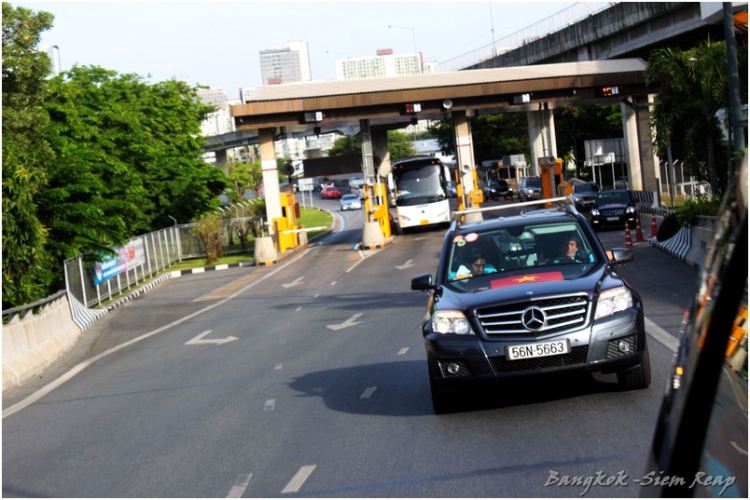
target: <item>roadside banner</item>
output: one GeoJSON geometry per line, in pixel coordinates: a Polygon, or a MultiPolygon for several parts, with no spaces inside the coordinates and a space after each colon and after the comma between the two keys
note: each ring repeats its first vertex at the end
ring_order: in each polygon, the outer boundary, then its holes
{"type": "Polygon", "coordinates": [[[94,267],[94,274],[95,284],[98,285],[116,276],[146,263],[143,241],[139,238],[129,242],[127,245],[118,249],[118,256],[95,262],[94,267]]]}

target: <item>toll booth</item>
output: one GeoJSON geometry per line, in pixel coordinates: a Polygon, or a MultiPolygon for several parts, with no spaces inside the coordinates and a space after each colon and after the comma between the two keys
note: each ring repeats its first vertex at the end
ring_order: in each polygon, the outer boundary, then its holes
{"type": "Polygon", "coordinates": [[[539,160],[540,174],[542,186],[542,194],[541,198],[546,199],[560,196],[564,196],[557,189],[561,186],[563,181],[562,172],[563,160],[559,158],[549,157],[541,157],[539,160]]]}
{"type": "Polygon", "coordinates": [[[289,249],[295,248],[299,244],[297,231],[298,227],[297,220],[300,215],[299,204],[295,202],[294,192],[281,192],[280,197],[282,212],[282,217],[273,219],[273,223],[275,230],[275,245],[278,253],[283,253],[289,249]]]}

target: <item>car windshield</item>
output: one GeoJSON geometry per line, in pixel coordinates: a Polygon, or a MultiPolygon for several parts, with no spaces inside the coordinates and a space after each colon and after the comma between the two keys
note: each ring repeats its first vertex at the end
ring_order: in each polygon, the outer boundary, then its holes
{"type": "Polygon", "coordinates": [[[532,188],[541,188],[541,180],[538,178],[528,178],[526,181],[526,186],[532,188]]]}
{"type": "Polygon", "coordinates": [[[597,185],[593,184],[576,184],[578,185],[574,185],[574,192],[577,193],[589,193],[598,192],[599,190],[597,185]]]}
{"type": "Polygon", "coordinates": [[[347,194],[342,197],[342,201],[358,201],[359,199],[360,198],[356,195],[352,194],[347,194]]]}
{"type": "Polygon", "coordinates": [[[601,205],[610,204],[627,204],[631,203],[630,195],[626,192],[603,192],[598,195],[597,204],[601,205]]]}
{"type": "Polygon", "coordinates": [[[553,223],[521,224],[510,227],[456,235],[451,245],[445,279],[451,286],[466,291],[491,288],[500,288],[553,278],[557,280],[578,278],[601,262],[588,238],[577,222],[566,221],[553,223]]]}

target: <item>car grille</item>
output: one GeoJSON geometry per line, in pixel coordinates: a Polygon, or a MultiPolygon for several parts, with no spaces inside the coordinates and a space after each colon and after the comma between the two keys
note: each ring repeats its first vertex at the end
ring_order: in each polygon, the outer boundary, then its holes
{"type": "Polygon", "coordinates": [[[623,208],[619,208],[617,209],[600,209],[600,211],[601,215],[606,216],[620,216],[625,214],[625,209],[623,208]]]}
{"type": "Polygon", "coordinates": [[[531,334],[550,333],[583,326],[587,321],[589,304],[588,296],[584,293],[552,297],[530,301],[525,301],[477,310],[476,315],[486,335],[531,334]],[[541,328],[534,330],[527,329],[522,322],[523,313],[532,306],[540,309],[545,314],[545,321],[541,328]]]}
{"type": "Polygon", "coordinates": [[[502,356],[498,356],[489,358],[493,368],[498,373],[502,373],[535,370],[540,370],[585,363],[587,354],[588,346],[580,346],[572,348],[570,353],[562,355],[514,360],[509,360],[502,356]]]}

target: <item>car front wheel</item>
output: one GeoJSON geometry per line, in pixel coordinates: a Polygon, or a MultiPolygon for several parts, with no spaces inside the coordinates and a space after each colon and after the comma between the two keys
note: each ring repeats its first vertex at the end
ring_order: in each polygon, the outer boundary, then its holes
{"type": "Polygon", "coordinates": [[[618,384],[622,389],[627,390],[644,389],[650,385],[651,378],[650,361],[648,346],[646,343],[641,364],[635,368],[622,372],[617,373],[618,384]]]}

